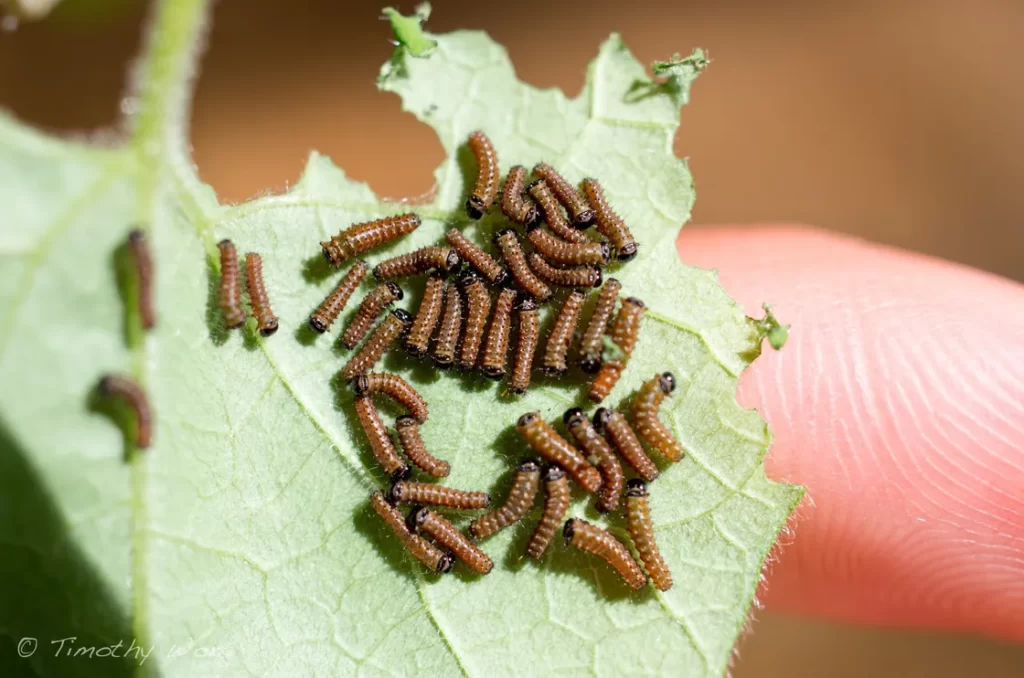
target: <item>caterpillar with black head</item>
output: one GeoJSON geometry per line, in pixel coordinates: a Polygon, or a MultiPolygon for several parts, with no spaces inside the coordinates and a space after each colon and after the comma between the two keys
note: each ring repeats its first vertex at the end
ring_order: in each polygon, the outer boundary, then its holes
{"type": "Polygon", "coordinates": [[[644,452],[642,445],[626,419],[622,414],[615,410],[607,408],[599,408],[594,415],[593,422],[594,426],[599,432],[603,433],[616,451],[645,481],[650,482],[657,478],[659,474],[658,468],[644,452]]]}
{"type": "Polygon", "coordinates": [[[383,261],[375,266],[373,270],[374,277],[379,280],[387,280],[421,274],[434,269],[447,273],[456,269],[461,263],[461,259],[457,251],[451,248],[439,246],[428,246],[383,261]]]}
{"type": "Polygon", "coordinates": [[[462,344],[459,360],[460,367],[465,370],[470,370],[475,367],[484,335],[484,331],[491,306],[491,298],[487,287],[480,276],[473,271],[469,271],[460,281],[465,298],[465,312],[463,328],[462,344]]]}
{"type": "Polygon", "coordinates": [[[343,367],[341,372],[343,379],[348,380],[371,369],[381,357],[402,334],[407,331],[412,321],[411,316],[405,311],[401,309],[395,309],[379,324],[365,344],[343,367]]]}
{"type": "Polygon", "coordinates": [[[588,241],[580,243],[573,243],[559,238],[538,225],[527,226],[527,237],[535,249],[539,253],[549,262],[553,264],[573,266],[588,265],[596,265],[601,266],[607,264],[610,256],[610,249],[607,242],[588,241]]]}
{"type": "Polygon", "coordinates": [[[515,231],[511,229],[506,229],[496,233],[495,242],[498,246],[515,282],[518,287],[530,295],[540,303],[546,302],[552,296],[552,290],[541,280],[537,277],[529,267],[515,231]]]}
{"type": "Polygon", "coordinates": [[[488,494],[484,492],[461,490],[430,483],[403,480],[394,483],[390,489],[389,498],[396,503],[424,504],[462,510],[471,510],[489,508],[491,500],[488,494]]]}
{"type": "Polygon", "coordinates": [[[357,396],[354,401],[354,408],[360,425],[370,444],[372,453],[384,472],[394,480],[400,480],[408,477],[410,473],[408,465],[403,462],[396,450],[387,429],[383,423],[371,397],[367,396],[357,396]]]}
{"type": "Polygon", "coordinates": [[[584,266],[565,268],[557,268],[551,265],[538,252],[531,252],[528,256],[528,262],[532,270],[545,282],[555,286],[579,288],[594,287],[600,287],[602,280],[602,273],[600,268],[593,266],[584,266]]]}
{"type": "Polygon", "coordinates": [[[462,259],[484,276],[491,284],[498,285],[504,284],[508,277],[508,272],[489,254],[470,240],[457,228],[451,228],[446,234],[446,239],[462,259]]]}
{"type": "Polygon", "coordinates": [[[369,270],[366,261],[358,260],[343,277],[338,284],[311,316],[309,322],[310,327],[317,332],[322,333],[327,331],[340,314],[357,288],[365,278],[369,270]]]}
{"type": "Polygon", "coordinates": [[[540,559],[547,549],[567,511],[571,500],[571,493],[565,471],[557,465],[553,464],[548,466],[544,473],[545,493],[544,511],[528,543],[526,551],[527,555],[535,559],[540,559]]]}
{"type": "Polygon", "coordinates": [[[441,369],[445,369],[451,366],[455,359],[458,341],[463,319],[463,308],[461,296],[455,282],[449,282],[446,287],[443,312],[435,341],[433,353],[434,364],[441,369]]]}
{"type": "Polygon", "coordinates": [[[621,284],[616,278],[608,278],[600,289],[594,308],[580,341],[579,348],[579,363],[582,370],[588,373],[596,373],[600,369],[603,359],[604,338],[621,289],[621,284]]]}
{"type": "Polygon", "coordinates": [[[415,357],[420,357],[426,354],[429,346],[430,339],[437,325],[441,315],[444,293],[444,276],[436,272],[427,277],[422,299],[418,310],[406,338],[405,343],[408,353],[415,357]]]}
{"type": "Polygon", "coordinates": [[[640,479],[630,479],[626,489],[626,514],[628,530],[643,564],[652,581],[659,590],[666,591],[671,587],[673,582],[671,573],[662,557],[655,540],[648,499],[648,490],[645,482],[640,479]]]}
{"type": "Polygon", "coordinates": [[[630,230],[623,220],[612,209],[607,201],[602,188],[596,179],[588,178],[583,180],[582,185],[587,201],[594,210],[596,230],[610,241],[620,261],[627,261],[635,257],[637,250],[637,244],[630,230]]]}
{"type": "Polygon", "coordinates": [[[406,517],[396,508],[387,501],[383,493],[378,491],[370,496],[370,505],[376,513],[388,526],[411,555],[430,570],[440,574],[450,572],[452,568],[454,560],[453,556],[440,550],[424,538],[409,531],[406,521],[406,517]]]}
{"type": "Polygon", "coordinates": [[[481,131],[477,130],[470,135],[468,142],[469,147],[477,162],[478,168],[478,174],[474,188],[466,203],[466,213],[472,219],[479,219],[488,211],[496,196],[500,179],[498,162],[493,144],[487,136],[481,131]]]}
{"type": "Polygon", "coordinates": [[[402,300],[404,296],[402,289],[395,282],[389,281],[376,287],[367,294],[360,303],[355,314],[342,334],[341,343],[346,349],[352,349],[363,339],[374,321],[386,307],[396,301],[402,300]]]}
{"type": "Polygon", "coordinates": [[[558,312],[553,328],[548,338],[543,359],[543,370],[550,375],[557,375],[564,374],[568,369],[566,357],[571,345],[585,297],[584,292],[575,289],[565,300],[558,312]]]}
{"type": "Polygon", "coordinates": [[[261,335],[270,336],[278,330],[279,324],[278,319],[274,314],[267,294],[262,271],[262,258],[258,253],[246,253],[246,283],[253,314],[257,321],[257,328],[261,335]]]}
{"type": "Polygon", "coordinates": [[[543,419],[537,411],[523,414],[517,422],[515,429],[535,452],[546,460],[563,468],[586,492],[593,493],[599,490],[601,485],[601,478],[598,472],[577,449],[568,442],[543,419]]]}
{"type": "Polygon", "coordinates": [[[676,385],[675,376],[669,372],[665,372],[645,382],[635,397],[632,412],[635,429],[640,438],[656,449],[673,462],[681,461],[684,455],[683,447],[658,417],[658,411],[665,397],[671,395],[676,385]]]}
{"type": "Polygon", "coordinates": [[[356,395],[365,395],[384,394],[401,404],[419,423],[426,422],[429,412],[427,403],[414,387],[399,375],[390,373],[367,373],[357,375],[353,381],[353,387],[356,395]]]}
{"type": "Polygon", "coordinates": [[[546,163],[539,163],[532,169],[534,174],[544,179],[559,200],[566,208],[572,217],[573,222],[580,228],[585,228],[595,217],[594,211],[567,180],[551,166],[546,163]]]}
{"type": "Polygon", "coordinates": [[[490,325],[488,329],[480,362],[481,371],[489,378],[499,380],[504,377],[509,349],[509,340],[513,307],[518,294],[510,288],[504,288],[499,293],[492,315],[490,325]]]}
{"type": "Polygon", "coordinates": [[[450,465],[445,461],[437,458],[428,451],[420,434],[417,420],[412,415],[403,415],[397,419],[395,425],[401,447],[404,454],[415,466],[425,473],[435,477],[447,477],[450,472],[450,465]]]}
{"type": "MultiPolygon", "coordinates": [[[[528,192],[538,205],[544,221],[553,233],[563,240],[575,244],[590,242],[586,235],[572,227],[566,218],[556,198],[549,185],[542,178],[531,183],[528,187],[528,192]]],[[[528,224],[534,226],[538,225],[538,220],[534,220],[528,224]]]]}
{"type": "Polygon", "coordinates": [[[621,463],[605,439],[600,435],[580,408],[571,408],[564,413],[563,420],[568,431],[586,454],[589,459],[596,460],[596,465],[602,478],[602,483],[595,506],[599,512],[608,513],[618,509],[625,484],[625,479],[621,463]]]}
{"type": "Polygon", "coordinates": [[[519,303],[517,311],[518,319],[518,338],[508,391],[516,395],[521,395],[529,388],[534,357],[539,341],[539,310],[535,301],[529,297],[525,297],[519,303]]]}
{"type": "Polygon", "coordinates": [[[421,531],[427,534],[440,544],[447,548],[454,553],[455,557],[465,563],[472,569],[483,574],[489,573],[493,567],[493,561],[454,526],[446,519],[424,506],[416,506],[410,512],[407,523],[411,531],[421,531]]]}
{"type": "Polygon", "coordinates": [[[588,552],[599,557],[615,569],[631,589],[640,590],[646,583],[647,579],[626,546],[607,531],[581,519],[573,518],[566,522],[563,531],[566,544],[588,552]]]}
{"type": "Polygon", "coordinates": [[[540,217],[536,204],[524,195],[524,188],[526,176],[526,171],[523,166],[517,165],[511,168],[506,178],[501,200],[501,208],[504,215],[514,222],[522,224],[535,223],[540,217]]]}
{"type": "Polygon", "coordinates": [[[420,217],[414,213],[408,213],[356,224],[344,229],[329,240],[320,242],[324,257],[331,266],[338,267],[346,259],[392,241],[413,231],[422,224],[420,217]]]}

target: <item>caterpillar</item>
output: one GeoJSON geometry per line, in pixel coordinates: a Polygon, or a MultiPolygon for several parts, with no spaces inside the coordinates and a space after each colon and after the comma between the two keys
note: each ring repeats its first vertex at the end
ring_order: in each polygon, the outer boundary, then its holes
{"type": "Polygon", "coordinates": [[[374,277],[379,280],[385,280],[416,275],[434,269],[447,273],[452,271],[462,263],[459,255],[454,249],[440,246],[430,246],[418,249],[411,252],[388,259],[376,265],[373,270],[374,277]]]}
{"type": "Polygon", "coordinates": [[[568,369],[566,358],[578,321],[579,314],[585,299],[584,292],[575,289],[565,300],[556,317],[552,331],[548,338],[543,359],[543,368],[548,375],[557,375],[565,373],[568,369]]]}
{"type": "Polygon", "coordinates": [[[342,335],[341,342],[345,348],[352,349],[363,339],[376,318],[387,306],[396,301],[403,299],[404,295],[402,290],[396,283],[389,281],[376,287],[367,294],[360,303],[355,315],[351,320],[342,335]]]}
{"type": "Polygon", "coordinates": [[[540,559],[548,547],[567,511],[571,500],[571,493],[565,471],[557,465],[551,465],[544,471],[545,493],[545,499],[543,513],[528,543],[526,551],[527,555],[535,559],[540,559]]]}
{"type": "Polygon", "coordinates": [[[383,493],[378,491],[370,495],[370,505],[376,513],[388,526],[411,555],[430,570],[439,574],[447,573],[451,571],[454,559],[452,555],[441,551],[428,541],[422,537],[409,531],[406,522],[405,516],[385,499],[383,493]]]}
{"type": "Polygon", "coordinates": [[[491,303],[490,294],[481,277],[473,271],[469,271],[460,281],[465,297],[465,315],[461,350],[459,362],[461,367],[466,370],[472,369],[476,364],[482,342],[487,319],[490,311],[491,303]]]}
{"type": "Polygon", "coordinates": [[[469,147],[476,159],[478,167],[477,179],[473,190],[466,202],[466,209],[468,216],[472,219],[480,219],[488,210],[496,197],[499,180],[499,168],[494,147],[489,138],[481,131],[477,130],[470,135],[468,142],[469,147]]]}
{"type": "Polygon", "coordinates": [[[539,340],[539,310],[536,302],[528,296],[520,301],[518,308],[518,341],[509,386],[509,392],[518,395],[526,392],[530,384],[533,360],[539,340]]]}
{"type": "Polygon", "coordinates": [[[600,268],[592,266],[585,266],[566,268],[557,268],[551,265],[537,252],[531,252],[528,256],[528,262],[530,267],[542,280],[551,285],[576,288],[585,287],[600,287],[602,282],[602,273],[600,268]]]}
{"type": "Polygon", "coordinates": [[[615,410],[606,408],[600,408],[594,414],[593,423],[595,428],[604,434],[613,447],[618,453],[637,473],[645,481],[650,482],[657,478],[659,474],[658,468],[645,453],[639,440],[623,415],[615,410]]]}
{"type": "Polygon", "coordinates": [[[411,481],[398,481],[391,486],[389,498],[396,503],[424,504],[464,510],[484,509],[490,507],[490,496],[485,492],[461,490],[430,483],[411,481]]]}
{"type": "Polygon", "coordinates": [[[499,247],[517,286],[533,297],[540,303],[546,302],[552,295],[551,289],[530,270],[515,231],[511,229],[506,229],[496,233],[495,242],[499,247]]]}
{"type": "Polygon", "coordinates": [[[635,429],[640,438],[656,449],[673,462],[681,461],[684,454],[682,446],[673,436],[669,430],[658,418],[658,410],[664,399],[674,391],[676,384],[674,376],[668,371],[654,377],[643,384],[634,401],[632,412],[635,429]]]}
{"type": "Polygon", "coordinates": [[[511,325],[511,315],[518,294],[512,288],[503,288],[499,293],[486,337],[480,364],[482,372],[488,377],[495,380],[501,380],[505,375],[511,325]]]}
{"type": "Polygon", "coordinates": [[[257,321],[257,328],[261,335],[269,336],[275,333],[279,326],[278,319],[273,313],[265,287],[262,270],[262,258],[258,253],[246,253],[246,283],[253,314],[257,321]]]}
{"type": "Polygon", "coordinates": [[[463,313],[461,296],[455,284],[450,282],[446,287],[443,313],[435,342],[433,356],[434,362],[437,367],[443,369],[450,367],[454,362],[460,330],[461,330],[463,313]]]}
{"type": "Polygon", "coordinates": [[[446,234],[446,239],[459,255],[464,260],[494,285],[503,285],[508,277],[508,272],[490,255],[470,240],[457,228],[451,228],[446,234]]]}
{"type": "Polygon", "coordinates": [[[390,373],[367,373],[357,375],[353,381],[353,387],[356,395],[372,395],[380,393],[388,396],[400,403],[420,424],[427,420],[429,412],[427,403],[414,387],[399,375],[390,373]]]}
{"type": "Polygon", "coordinates": [[[655,541],[646,484],[642,479],[631,479],[627,484],[625,505],[628,530],[643,564],[654,585],[661,591],[667,591],[672,585],[672,575],[662,557],[655,541]]]}
{"type": "MultiPolygon", "coordinates": [[[[590,242],[587,236],[580,231],[573,228],[563,214],[562,209],[550,187],[542,178],[531,183],[527,189],[529,194],[537,203],[543,216],[543,220],[547,225],[559,238],[570,243],[577,244],[590,242]]],[[[530,226],[537,226],[537,222],[530,222],[530,226]]]]}
{"type": "Polygon", "coordinates": [[[240,281],[237,250],[231,240],[225,239],[218,243],[220,257],[221,279],[219,298],[219,304],[224,318],[225,326],[229,329],[235,329],[241,327],[245,322],[246,316],[241,302],[240,281]]]}
{"type": "Polygon", "coordinates": [[[360,425],[370,444],[371,450],[380,467],[394,480],[408,478],[410,471],[409,467],[401,460],[372,400],[369,396],[357,396],[354,401],[354,408],[360,425]]]}
{"type": "Polygon", "coordinates": [[[362,260],[357,260],[334,289],[325,299],[311,316],[309,322],[310,327],[316,332],[323,333],[327,331],[343,310],[354,292],[365,278],[368,272],[368,264],[362,260]]]}
{"type": "Polygon", "coordinates": [[[526,459],[520,463],[516,470],[513,484],[505,503],[494,511],[483,516],[476,518],[470,525],[469,531],[476,539],[482,539],[492,535],[521,520],[532,507],[539,485],[541,469],[539,461],[534,459],[526,459]]]}
{"type": "Polygon", "coordinates": [[[405,341],[407,352],[414,357],[420,357],[426,354],[431,336],[435,329],[441,314],[444,292],[444,276],[436,272],[427,277],[422,299],[418,310],[405,341]]]}
{"type": "Polygon", "coordinates": [[[148,330],[154,328],[156,324],[156,316],[153,297],[153,260],[146,236],[142,230],[134,229],[129,233],[128,246],[131,253],[137,277],[139,297],[138,301],[142,327],[148,330]]]}
{"type": "Polygon", "coordinates": [[[642,301],[634,297],[624,299],[611,330],[611,340],[620,350],[623,354],[621,358],[604,362],[599,369],[588,391],[589,398],[596,402],[601,402],[612,390],[620,377],[635,347],[643,314],[646,308],[642,301]]]}
{"type": "Polygon", "coordinates": [[[574,223],[581,227],[591,223],[595,216],[594,211],[580,195],[574,187],[552,167],[546,163],[539,163],[533,169],[533,174],[543,178],[570,214],[574,223]]]}
{"type": "Polygon", "coordinates": [[[569,432],[588,457],[595,462],[602,479],[602,486],[598,493],[596,507],[599,512],[608,513],[618,509],[625,484],[625,479],[621,464],[606,440],[599,434],[580,408],[571,408],[564,413],[563,420],[569,432]]]}
{"type": "Polygon", "coordinates": [[[616,278],[608,278],[599,291],[594,309],[587,324],[579,344],[580,366],[583,371],[589,373],[595,373],[601,368],[603,349],[603,339],[616,304],[621,287],[621,283],[616,278]]]}
{"type": "Polygon", "coordinates": [[[554,264],[575,266],[584,265],[603,265],[608,263],[610,252],[608,243],[588,241],[581,243],[574,243],[568,242],[553,235],[539,226],[527,226],[527,237],[536,250],[549,262],[554,264]]]}
{"type": "Polygon", "coordinates": [[[566,544],[588,552],[601,558],[618,572],[628,586],[634,590],[640,590],[646,583],[647,579],[625,545],[607,531],[581,519],[573,518],[566,522],[563,531],[566,544]]]}
{"type": "Polygon", "coordinates": [[[434,457],[427,449],[420,434],[418,422],[413,416],[403,415],[397,419],[395,425],[401,447],[407,458],[418,468],[425,473],[435,477],[447,477],[450,472],[450,466],[447,462],[434,457]]]}
{"type": "Polygon", "coordinates": [[[493,567],[493,561],[482,551],[477,547],[446,519],[424,506],[417,506],[412,509],[408,518],[408,523],[410,531],[418,530],[426,533],[439,543],[453,552],[455,557],[467,564],[472,569],[483,574],[489,573],[493,567]]]}
{"type": "Polygon", "coordinates": [[[413,231],[421,225],[421,218],[413,212],[400,215],[382,218],[353,225],[341,231],[329,240],[321,242],[324,257],[331,266],[338,267],[346,259],[392,241],[413,231]]]}
{"type": "Polygon", "coordinates": [[[536,204],[524,196],[524,187],[526,175],[526,169],[519,164],[511,168],[506,178],[501,200],[501,208],[504,215],[514,222],[522,224],[535,223],[540,217],[536,204]]]}
{"type": "Polygon", "coordinates": [[[401,309],[395,309],[379,324],[361,350],[344,365],[341,372],[343,379],[348,380],[362,373],[369,371],[385,352],[408,328],[412,320],[411,316],[405,311],[401,309]]]}
{"type": "Polygon", "coordinates": [[[153,418],[149,400],[143,388],[133,379],[119,375],[105,375],[100,379],[97,389],[100,396],[116,398],[125,402],[134,411],[136,427],[135,444],[138,448],[148,448],[152,442],[153,418]]]}
{"type": "Polygon", "coordinates": [[[516,430],[533,450],[546,460],[561,467],[588,493],[593,493],[599,490],[601,485],[601,477],[597,470],[583,457],[579,451],[567,441],[545,421],[537,411],[522,414],[515,426],[516,430]]]}
{"type": "Polygon", "coordinates": [[[637,250],[637,245],[629,228],[619,216],[615,213],[607,202],[602,188],[596,179],[588,178],[583,180],[582,185],[587,201],[594,210],[595,216],[595,224],[597,231],[611,242],[620,261],[627,261],[635,257],[637,250]]]}

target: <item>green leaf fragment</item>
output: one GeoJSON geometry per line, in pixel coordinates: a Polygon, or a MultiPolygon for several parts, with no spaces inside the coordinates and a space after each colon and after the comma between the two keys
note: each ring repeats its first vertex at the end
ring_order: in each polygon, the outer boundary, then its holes
{"type": "Polygon", "coordinates": [[[765,312],[765,316],[756,322],[758,329],[768,340],[773,349],[778,350],[782,349],[788,338],[790,325],[781,325],[772,311],[770,304],[764,304],[763,308],[765,312]]]}
{"type": "Polygon", "coordinates": [[[611,361],[622,360],[625,356],[625,354],[621,348],[612,340],[610,336],[606,335],[602,337],[602,358],[606,361],[611,361]]]}
{"type": "Polygon", "coordinates": [[[437,45],[436,41],[426,36],[421,25],[428,19],[432,9],[428,2],[418,5],[414,14],[410,16],[405,16],[395,9],[388,7],[382,10],[383,14],[390,22],[395,39],[400,46],[405,48],[412,57],[424,57],[430,54],[437,45]]]}
{"type": "MultiPolygon", "coordinates": [[[[353,419],[350,390],[331,379],[347,357],[334,348],[335,334],[309,339],[304,323],[342,273],[325,271],[317,242],[353,223],[409,209],[383,200],[315,152],[292,190],[239,205],[221,205],[187,160],[187,86],[206,8],[199,0],[161,2],[146,55],[131,139],[118,147],[98,147],[48,137],[0,115],[0,222],[0,260],[0,431],[0,515],[0,567],[8,583],[0,595],[0,646],[11,650],[24,635],[41,639],[30,666],[38,676],[106,676],[130,673],[141,661],[143,674],[175,676],[414,674],[508,676],[550,673],[722,675],[755,592],[766,555],[803,489],[766,480],[762,467],[771,437],[763,420],[735,403],[736,378],[759,352],[762,339],[785,330],[773,319],[749,320],[721,288],[714,273],[681,265],[675,238],[694,201],[690,171],[671,151],[679,116],[677,96],[629,97],[644,68],[614,34],[602,45],[577,98],[520,83],[504,49],[476,30],[429,36],[439,46],[429,59],[416,59],[409,35],[402,36],[381,87],[399,95],[403,107],[435,129],[446,152],[433,202],[417,207],[424,225],[400,243],[371,254],[369,262],[439,241],[453,222],[482,244],[503,224],[495,215],[469,225],[461,212],[472,168],[458,162],[458,149],[472,129],[484,129],[495,143],[502,169],[546,159],[573,181],[595,175],[640,242],[638,259],[610,273],[649,305],[629,367],[605,404],[617,405],[656,371],[672,370],[680,384],[660,415],[687,448],[687,457],[650,486],[656,535],[677,583],[670,591],[631,595],[603,564],[555,544],[540,565],[519,556],[533,519],[483,543],[497,565],[488,577],[427,575],[409,559],[368,507],[367,495],[385,484],[353,419]],[[216,242],[224,236],[263,256],[267,288],[283,328],[270,339],[219,327],[216,242]],[[124,340],[125,312],[112,257],[134,223],[145,224],[155,254],[158,326],[129,349],[124,340]],[[147,386],[155,414],[154,445],[142,455],[126,450],[121,432],[88,406],[89,392],[104,372],[130,373],[147,386]],[[53,655],[49,641],[72,636],[92,646],[137,643],[151,655],[91,661],[53,655]]],[[[538,409],[552,423],[584,396],[583,382],[544,380],[518,401],[488,379],[437,373],[394,352],[383,363],[412,382],[430,404],[431,418],[421,429],[427,446],[453,466],[445,485],[505,495],[513,462],[527,453],[510,427],[522,412],[538,409]]],[[[570,511],[621,531],[622,519],[595,518],[582,497],[570,511]]],[[[408,285],[404,308],[414,309],[419,285],[408,285]]]]}

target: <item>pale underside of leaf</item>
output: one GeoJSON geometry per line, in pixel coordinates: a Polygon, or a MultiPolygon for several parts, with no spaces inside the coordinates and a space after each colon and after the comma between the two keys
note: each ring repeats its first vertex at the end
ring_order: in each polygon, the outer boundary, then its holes
{"type": "MultiPolygon", "coordinates": [[[[13,518],[0,526],[7,580],[22,582],[0,602],[0,633],[48,639],[76,635],[95,644],[133,638],[157,648],[142,670],[169,675],[431,674],[436,675],[632,674],[721,675],[753,597],[764,558],[803,489],[769,482],[761,466],[771,438],[763,420],[735,403],[736,378],[758,352],[764,330],[741,313],[710,272],[679,265],[674,240],[693,203],[692,177],[671,149],[680,111],[672,95],[630,96],[648,76],[615,35],[604,43],[577,98],[519,83],[504,49],[477,31],[427,36],[438,44],[426,58],[409,58],[400,48],[381,78],[382,87],[400,95],[403,107],[435,130],[449,158],[436,171],[437,189],[428,205],[387,203],[315,152],[293,190],[235,206],[220,206],[186,160],[184,123],[191,47],[204,18],[203,2],[160,5],[130,144],[106,149],[46,137],[0,117],[0,186],[4,187],[0,244],[0,437],[0,507],[13,518]],[[323,274],[317,243],[353,222],[415,209],[425,222],[413,235],[371,257],[369,262],[439,240],[453,222],[482,244],[503,224],[494,216],[470,225],[462,212],[468,178],[463,140],[479,127],[495,142],[502,168],[550,161],[573,181],[596,175],[641,242],[641,256],[612,274],[650,306],[637,351],[609,402],[615,405],[657,371],[673,370],[680,386],[661,414],[689,452],[650,488],[656,534],[677,582],[669,592],[631,595],[604,565],[556,545],[539,566],[520,557],[531,520],[484,543],[498,565],[486,579],[457,574],[435,579],[416,569],[368,510],[367,495],[383,483],[351,415],[349,391],[331,378],[344,361],[331,336],[309,337],[304,321],[336,280],[323,274]],[[283,330],[268,339],[220,330],[210,286],[217,280],[215,242],[224,237],[263,255],[266,281],[283,330]],[[135,221],[147,227],[156,256],[159,324],[141,346],[128,351],[111,255],[135,221]],[[125,464],[120,430],[87,407],[87,395],[102,372],[133,372],[146,383],[157,414],[155,445],[125,464]]],[[[452,463],[449,486],[505,493],[513,461],[526,454],[510,427],[524,411],[539,410],[551,422],[581,400],[582,383],[544,380],[518,401],[485,379],[437,373],[394,354],[384,364],[415,382],[432,408],[422,434],[433,452],[452,463]]],[[[110,675],[109,664],[64,660],[41,652],[31,661],[43,675],[110,675]]],[[[571,512],[600,523],[581,496],[571,512]]],[[[404,307],[415,310],[420,286],[408,286],[404,307]]]]}

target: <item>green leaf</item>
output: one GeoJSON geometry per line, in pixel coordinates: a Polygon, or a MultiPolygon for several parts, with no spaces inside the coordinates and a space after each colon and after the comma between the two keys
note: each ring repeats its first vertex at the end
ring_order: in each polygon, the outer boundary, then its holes
{"type": "MultiPolygon", "coordinates": [[[[368,508],[367,494],[384,483],[352,418],[350,393],[332,378],[344,360],[331,336],[310,337],[305,319],[336,281],[324,270],[317,243],[350,223],[410,209],[381,199],[315,152],[293,190],[236,206],[222,205],[196,175],[187,152],[189,80],[207,9],[203,0],[165,0],[159,7],[141,66],[126,143],[110,146],[55,139],[0,117],[0,260],[0,544],[0,655],[3,668],[53,676],[118,675],[134,671],[171,676],[412,674],[494,676],[558,673],[721,675],[752,601],[766,554],[803,489],[769,482],[761,466],[771,438],[764,421],[735,402],[736,381],[777,323],[746,318],[710,272],[680,265],[674,240],[693,203],[691,174],[671,150],[679,116],[677,96],[661,90],[633,97],[646,72],[614,34],[602,45],[577,98],[519,83],[505,50],[477,31],[424,36],[438,45],[427,58],[410,58],[408,32],[381,76],[382,87],[399,95],[403,106],[436,131],[449,158],[436,170],[437,190],[431,203],[415,206],[425,222],[412,236],[373,256],[374,260],[438,240],[453,221],[483,242],[502,224],[494,215],[470,226],[461,215],[468,177],[463,141],[478,127],[494,140],[503,168],[547,159],[574,181],[590,174],[602,178],[611,202],[638,232],[640,256],[613,274],[650,306],[632,362],[610,400],[617,404],[655,371],[672,370],[681,384],[661,414],[689,451],[650,488],[658,539],[677,582],[670,591],[631,595],[603,564],[555,544],[542,564],[521,557],[531,520],[484,543],[497,564],[490,576],[427,576],[409,560],[368,508]],[[283,329],[271,338],[222,330],[216,305],[217,241],[224,237],[263,255],[266,281],[283,329]],[[155,411],[155,444],[145,453],[125,446],[122,433],[89,396],[105,372],[129,372],[146,385],[155,411]],[[155,253],[158,328],[142,336],[118,281],[117,251],[133,223],[146,229],[155,253]],[[75,648],[115,646],[115,660],[69,656],[75,648]],[[37,637],[38,649],[29,660],[17,657],[21,637],[37,637]]],[[[453,464],[448,486],[506,492],[511,464],[526,453],[510,427],[520,414],[537,408],[551,421],[582,398],[583,382],[543,380],[519,401],[486,379],[437,372],[394,353],[383,362],[415,383],[432,407],[422,435],[435,453],[453,464]]],[[[677,72],[678,92],[687,91],[697,69],[677,72]]],[[[603,523],[580,497],[571,512],[603,523]]]]}
{"type": "Polygon", "coordinates": [[[423,3],[417,6],[415,14],[408,17],[402,16],[396,9],[389,7],[383,9],[382,14],[390,21],[396,41],[411,57],[424,57],[429,55],[437,45],[436,41],[426,36],[420,25],[428,19],[431,12],[431,4],[423,3]]]}

